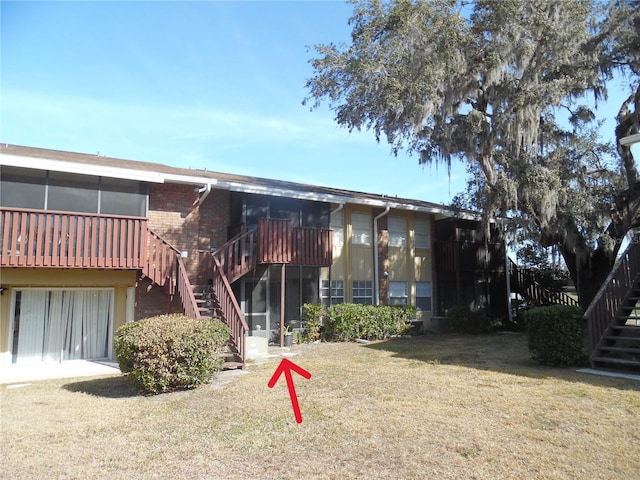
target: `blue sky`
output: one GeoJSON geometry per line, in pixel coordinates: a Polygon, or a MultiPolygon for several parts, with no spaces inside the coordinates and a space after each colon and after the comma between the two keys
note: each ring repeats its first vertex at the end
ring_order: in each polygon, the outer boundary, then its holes
{"type": "MultiPolygon", "coordinates": [[[[448,203],[464,186],[464,166],[454,165],[450,179],[445,167],[421,167],[416,159],[401,155],[393,157],[387,144],[377,144],[371,132],[351,133],[337,127],[327,107],[312,111],[301,103],[307,92],[303,86],[312,73],[307,45],[349,41],[351,6],[339,1],[244,2],[1,2],[1,53],[0,142],[164,163],[171,165],[258,176],[448,203]]],[[[619,103],[603,114],[614,117],[619,103]]],[[[613,136],[612,127],[603,133],[613,136]]]]}

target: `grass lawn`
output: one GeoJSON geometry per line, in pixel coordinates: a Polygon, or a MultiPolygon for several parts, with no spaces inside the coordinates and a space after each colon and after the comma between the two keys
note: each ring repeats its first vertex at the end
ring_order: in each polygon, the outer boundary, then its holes
{"type": "Polygon", "coordinates": [[[294,374],[304,423],[296,424],[283,378],[272,390],[266,386],[278,362],[249,366],[248,372],[223,385],[216,381],[199,389],[151,397],[137,396],[120,376],[39,382],[18,388],[1,387],[1,470],[4,478],[21,479],[75,478],[196,479],[522,479],[640,479],[640,382],[578,373],[573,369],[542,368],[529,360],[525,336],[516,334],[478,336],[431,336],[392,340],[371,345],[347,344],[300,345],[294,361],[314,375],[308,381],[294,374]]]}

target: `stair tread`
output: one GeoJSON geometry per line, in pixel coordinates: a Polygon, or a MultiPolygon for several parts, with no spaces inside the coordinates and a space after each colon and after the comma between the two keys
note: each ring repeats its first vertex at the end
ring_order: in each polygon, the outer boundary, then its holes
{"type": "Polygon", "coordinates": [[[640,360],[634,360],[618,358],[606,357],[595,357],[591,359],[594,362],[605,363],[609,363],[625,365],[629,365],[640,366],[640,360]]]}
{"type": "Polygon", "coordinates": [[[225,362],[223,366],[224,369],[241,369],[245,366],[244,362],[232,361],[228,362],[225,362]]]}
{"type": "Polygon", "coordinates": [[[640,336],[636,337],[615,336],[614,336],[611,335],[603,337],[607,340],[612,340],[616,341],[618,340],[623,341],[621,340],[636,341],[640,341],[640,336]]]}
{"type": "Polygon", "coordinates": [[[615,352],[634,353],[640,354],[640,347],[631,347],[609,346],[601,346],[597,349],[602,350],[611,351],[615,352]]]}

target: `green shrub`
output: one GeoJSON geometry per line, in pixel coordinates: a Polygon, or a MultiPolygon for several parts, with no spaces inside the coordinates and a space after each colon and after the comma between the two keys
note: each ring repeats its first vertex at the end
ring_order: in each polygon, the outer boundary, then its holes
{"type": "Polygon", "coordinates": [[[181,389],[193,388],[210,380],[214,373],[223,367],[222,348],[229,338],[229,328],[218,319],[192,319],[183,315],[163,315],[125,324],[115,332],[114,347],[121,371],[128,374],[128,378],[136,388],[145,393],[156,394],[181,389]]]}
{"type": "Polygon", "coordinates": [[[416,316],[416,308],[411,306],[377,306],[345,303],[332,306],[327,311],[327,321],[325,327],[325,333],[328,339],[336,341],[352,341],[356,339],[378,340],[387,338],[394,335],[403,335],[413,326],[409,321],[416,316]]]}
{"type": "Polygon", "coordinates": [[[303,341],[308,342],[313,342],[320,339],[321,318],[325,316],[324,306],[316,304],[307,304],[309,303],[303,305],[303,318],[305,322],[305,332],[303,337],[303,341]]]}
{"type": "Polygon", "coordinates": [[[447,311],[447,316],[452,333],[473,334],[485,333],[491,331],[493,327],[491,320],[487,315],[484,309],[473,311],[468,306],[456,306],[447,311]]]}
{"type": "Polygon", "coordinates": [[[525,321],[527,325],[528,337],[528,346],[533,358],[546,365],[559,366],[564,366],[580,364],[584,359],[584,329],[582,321],[582,310],[578,307],[559,305],[534,308],[525,312],[525,321]]]}

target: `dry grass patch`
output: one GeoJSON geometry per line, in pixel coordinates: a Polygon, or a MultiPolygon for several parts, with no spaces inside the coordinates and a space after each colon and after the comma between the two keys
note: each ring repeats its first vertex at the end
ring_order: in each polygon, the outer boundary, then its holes
{"type": "Polygon", "coordinates": [[[542,368],[529,360],[524,335],[492,335],[488,336],[432,336],[394,340],[367,346],[352,344],[324,344],[301,346],[295,361],[314,375],[309,381],[294,375],[304,422],[296,425],[284,382],[269,390],[266,385],[277,362],[251,366],[248,373],[218,388],[215,384],[194,390],[152,397],[137,396],[120,377],[37,383],[18,389],[2,388],[2,440],[3,473],[9,478],[74,478],[269,479],[422,478],[435,479],[558,478],[640,479],[640,461],[636,450],[640,440],[640,382],[582,374],[570,369],[542,368]]]}

